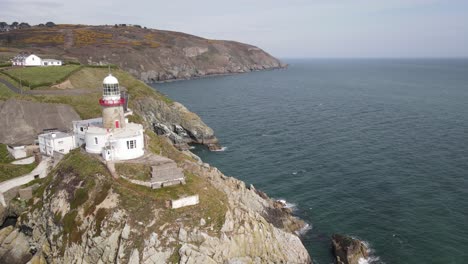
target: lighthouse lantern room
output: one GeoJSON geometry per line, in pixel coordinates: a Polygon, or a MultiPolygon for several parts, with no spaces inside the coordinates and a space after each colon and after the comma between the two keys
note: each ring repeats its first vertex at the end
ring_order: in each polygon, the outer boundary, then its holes
{"type": "Polygon", "coordinates": [[[103,80],[103,95],[99,102],[103,108],[102,112],[103,122],[103,127],[111,129],[114,128],[120,128],[125,127],[125,119],[123,107],[125,103],[125,99],[121,97],[118,79],[110,74],[103,80]]]}

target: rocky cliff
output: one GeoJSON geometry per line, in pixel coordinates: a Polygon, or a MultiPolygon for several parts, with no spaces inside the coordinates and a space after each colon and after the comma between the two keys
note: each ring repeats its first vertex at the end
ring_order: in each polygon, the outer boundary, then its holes
{"type": "Polygon", "coordinates": [[[59,25],[51,28],[35,27],[5,32],[0,32],[0,46],[4,47],[0,53],[0,57],[7,58],[21,51],[33,52],[44,56],[80,62],[84,64],[114,64],[131,73],[136,77],[146,82],[164,81],[174,79],[185,79],[216,74],[223,74],[238,73],[268,69],[280,68],[285,66],[281,62],[264,51],[257,47],[232,41],[212,40],[177,32],[149,29],[132,26],[95,26],[73,25],[59,25]]]}
{"type": "Polygon", "coordinates": [[[185,169],[188,181],[182,192],[187,192],[192,187],[200,196],[200,205],[177,209],[167,209],[163,201],[179,189],[153,191],[131,185],[123,180],[112,180],[105,167],[94,158],[78,150],[67,156],[35,192],[25,211],[20,217],[16,228],[11,227],[0,230],[0,263],[24,263],[32,258],[32,263],[232,263],[310,263],[311,259],[297,235],[292,232],[302,226],[303,222],[292,216],[290,212],[251,187],[246,187],[243,182],[224,175],[216,169],[200,162],[185,154],[178,164],[185,169]]]}

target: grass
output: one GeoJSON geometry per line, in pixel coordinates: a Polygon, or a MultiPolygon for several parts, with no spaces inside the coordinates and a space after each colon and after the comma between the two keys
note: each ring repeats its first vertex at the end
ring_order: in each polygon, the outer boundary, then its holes
{"type": "Polygon", "coordinates": [[[64,66],[36,67],[30,67],[12,68],[4,71],[4,75],[5,74],[14,79],[18,82],[20,80],[25,84],[23,85],[28,86],[32,89],[33,88],[44,86],[49,86],[63,81],[74,72],[80,69],[82,67],[78,65],[66,65],[64,66]]]}
{"type": "Polygon", "coordinates": [[[203,218],[207,221],[207,226],[211,225],[215,228],[211,232],[218,234],[224,222],[225,214],[227,210],[227,199],[225,194],[216,189],[205,179],[193,174],[186,172],[186,184],[182,185],[172,186],[154,190],[147,187],[132,184],[122,179],[116,181],[120,184],[116,187],[116,191],[120,196],[121,204],[136,220],[149,222],[154,219],[154,214],[150,213],[156,208],[163,209],[158,213],[157,224],[162,225],[166,223],[174,223],[178,220],[183,222],[186,226],[198,226],[200,219],[203,218]],[[198,194],[201,202],[197,205],[176,209],[168,209],[164,208],[165,201],[191,195],[198,194]]]}
{"type": "Polygon", "coordinates": [[[77,95],[71,95],[67,96],[61,95],[44,95],[36,96],[32,97],[33,100],[45,103],[67,104],[71,106],[75,109],[82,119],[86,119],[95,118],[102,115],[102,109],[98,102],[99,98],[103,95],[99,92],[92,93],[77,95]]]}
{"type": "Polygon", "coordinates": [[[21,176],[30,172],[37,166],[37,163],[34,162],[34,163],[26,165],[14,165],[9,163],[15,160],[9,155],[7,148],[7,146],[3,144],[0,144],[0,182],[1,182],[14,178],[21,176]]]}
{"type": "Polygon", "coordinates": [[[33,164],[23,165],[4,164],[0,164],[0,182],[1,182],[14,178],[18,177],[31,172],[37,165],[37,163],[31,163],[33,164]]]}
{"type": "Polygon", "coordinates": [[[150,151],[156,154],[160,155],[165,156],[179,163],[185,160],[193,160],[193,158],[186,155],[178,150],[169,142],[168,138],[161,136],[156,135],[153,131],[146,130],[144,135],[147,135],[147,145],[150,151]]]}
{"type": "Polygon", "coordinates": [[[7,149],[7,145],[4,144],[0,144],[0,163],[9,163],[15,160],[14,159],[14,158],[10,156],[10,155],[7,149]]]}
{"type": "MultiPolygon", "coordinates": [[[[12,75],[10,71],[19,76],[19,72],[30,71],[34,71],[34,75],[30,72],[31,81],[37,84],[48,79],[44,76],[36,76],[37,72],[64,69],[71,71],[71,75],[67,77],[73,86],[80,89],[85,89],[96,90],[96,92],[86,93],[78,95],[18,95],[13,93],[6,87],[0,87],[0,100],[5,100],[12,97],[46,103],[56,103],[67,104],[71,106],[75,109],[82,119],[94,118],[100,116],[102,111],[101,107],[97,102],[102,95],[101,91],[97,89],[101,87],[103,79],[109,74],[109,70],[105,66],[104,68],[87,66],[71,65],[57,67],[45,67],[17,68],[8,70],[8,74],[12,75]]],[[[125,87],[130,96],[130,109],[136,99],[152,97],[163,101],[168,104],[173,104],[172,100],[151,88],[144,83],[136,79],[127,72],[117,69],[113,69],[112,72],[119,80],[121,87],[125,87]]],[[[7,80],[18,86],[18,82],[5,74],[0,74],[0,78],[7,80]]],[[[143,118],[134,116],[130,118],[138,123],[143,123],[143,118]]],[[[59,77],[55,77],[48,83],[50,87],[53,81],[59,79],[59,77]]],[[[40,89],[45,88],[44,85],[39,85],[40,89]]],[[[63,77],[65,72],[61,72],[63,77]]]]}
{"type": "Polygon", "coordinates": [[[115,165],[117,173],[126,177],[137,180],[143,181],[147,181],[150,179],[151,171],[151,167],[148,165],[143,164],[125,163],[117,163],[115,165]]]}
{"type": "Polygon", "coordinates": [[[8,87],[1,83],[0,84],[0,98],[4,98],[5,99],[15,96],[15,93],[8,88],[8,87]]]}

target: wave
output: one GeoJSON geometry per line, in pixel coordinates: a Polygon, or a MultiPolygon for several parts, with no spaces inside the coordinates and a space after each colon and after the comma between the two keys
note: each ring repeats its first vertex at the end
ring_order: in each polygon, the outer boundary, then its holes
{"type": "Polygon", "coordinates": [[[312,225],[311,225],[307,223],[302,227],[302,228],[294,232],[299,236],[302,236],[306,234],[308,231],[312,230],[312,225]]]}
{"type": "Polygon", "coordinates": [[[227,150],[227,147],[222,147],[221,149],[213,150],[211,151],[216,152],[223,152],[227,150]]]}
{"type": "Polygon", "coordinates": [[[300,169],[302,170],[294,171],[290,174],[295,175],[307,172],[305,169],[300,169]]]}
{"type": "Polygon", "coordinates": [[[293,211],[295,211],[297,208],[297,204],[287,202],[285,199],[277,199],[276,201],[280,203],[286,208],[291,209],[293,211]]]}
{"type": "Polygon", "coordinates": [[[385,264],[384,262],[379,259],[381,258],[375,255],[375,250],[374,250],[369,242],[356,237],[350,236],[354,239],[360,240],[366,247],[367,249],[368,257],[367,259],[363,258],[361,258],[358,260],[358,264],[385,264]]]}

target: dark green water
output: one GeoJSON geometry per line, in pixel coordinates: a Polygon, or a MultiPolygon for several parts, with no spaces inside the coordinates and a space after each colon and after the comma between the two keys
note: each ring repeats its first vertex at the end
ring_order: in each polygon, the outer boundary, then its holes
{"type": "Polygon", "coordinates": [[[161,91],[200,115],[207,124],[214,129],[226,151],[213,153],[200,148],[195,151],[205,161],[219,168],[226,174],[253,184],[273,197],[284,199],[297,206],[296,213],[314,227],[302,239],[316,263],[332,263],[329,237],[334,233],[348,234],[367,241],[379,259],[376,263],[468,263],[468,60],[286,60],[290,65],[289,69],[177,82],[154,85],[161,91]]]}

